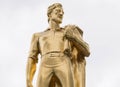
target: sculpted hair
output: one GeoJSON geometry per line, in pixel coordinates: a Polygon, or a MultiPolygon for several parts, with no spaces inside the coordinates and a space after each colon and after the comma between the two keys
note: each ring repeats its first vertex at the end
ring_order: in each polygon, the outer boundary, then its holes
{"type": "Polygon", "coordinates": [[[53,9],[55,9],[57,7],[61,7],[63,6],[59,3],[55,3],[49,6],[47,11],[48,21],[48,23],[50,19],[49,15],[52,13],[53,9]]]}

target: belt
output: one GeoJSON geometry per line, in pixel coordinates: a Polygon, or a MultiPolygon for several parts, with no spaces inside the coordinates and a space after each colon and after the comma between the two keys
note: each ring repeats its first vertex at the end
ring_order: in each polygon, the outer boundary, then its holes
{"type": "Polygon", "coordinates": [[[59,56],[59,57],[64,55],[64,53],[60,51],[50,51],[52,52],[48,52],[42,55],[43,56],[47,55],[51,57],[54,57],[57,56],[55,57],[59,56]]]}

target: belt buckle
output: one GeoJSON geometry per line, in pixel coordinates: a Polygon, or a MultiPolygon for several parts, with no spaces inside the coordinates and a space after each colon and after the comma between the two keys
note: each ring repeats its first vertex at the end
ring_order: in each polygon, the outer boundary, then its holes
{"type": "Polygon", "coordinates": [[[51,52],[50,57],[60,57],[60,54],[58,53],[52,53],[51,52]]]}

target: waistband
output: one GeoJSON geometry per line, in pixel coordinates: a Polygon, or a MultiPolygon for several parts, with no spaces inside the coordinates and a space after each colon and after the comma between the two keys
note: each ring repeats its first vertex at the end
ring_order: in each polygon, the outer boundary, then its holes
{"type": "Polygon", "coordinates": [[[48,52],[42,55],[42,57],[46,56],[53,57],[59,57],[64,56],[64,53],[60,51],[50,51],[52,52],[48,52]]]}

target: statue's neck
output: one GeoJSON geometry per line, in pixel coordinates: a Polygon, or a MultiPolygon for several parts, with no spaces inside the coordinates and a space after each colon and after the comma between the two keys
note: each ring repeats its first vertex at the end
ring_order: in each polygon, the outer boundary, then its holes
{"type": "Polygon", "coordinates": [[[60,28],[60,27],[59,23],[57,23],[54,21],[49,21],[49,26],[51,30],[59,30],[60,28]]]}

